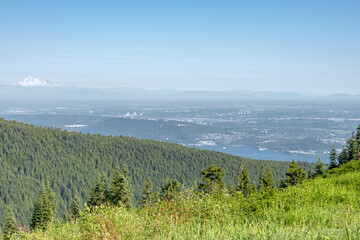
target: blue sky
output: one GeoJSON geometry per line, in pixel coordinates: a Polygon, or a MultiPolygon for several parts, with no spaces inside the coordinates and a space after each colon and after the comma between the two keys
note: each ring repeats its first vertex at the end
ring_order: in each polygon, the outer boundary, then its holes
{"type": "Polygon", "coordinates": [[[65,1],[32,1],[0,0],[0,83],[18,82],[31,75],[67,86],[112,87],[137,87],[153,89],[193,89],[214,90],[237,89],[294,91],[307,91],[323,93],[339,92],[360,93],[360,18],[360,1],[305,0],[299,1],[214,1],[210,0],[198,1],[134,1],[65,1]]]}

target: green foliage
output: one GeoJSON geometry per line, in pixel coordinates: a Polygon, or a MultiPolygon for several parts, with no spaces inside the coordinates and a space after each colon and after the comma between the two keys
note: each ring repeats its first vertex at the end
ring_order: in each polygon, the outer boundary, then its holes
{"type": "Polygon", "coordinates": [[[317,163],[315,167],[315,172],[312,177],[321,176],[321,175],[325,174],[326,171],[325,171],[323,162],[322,161],[320,157],[318,157],[318,159],[317,163]]]}
{"type": "Polygon", "coordinates": [[[336,156],[337,154],[335,149],[333,145],[330,155],[330,163],[329,170],[331,170],[344,164],[346,164],[352,161],[360,160],[360,123],[357,128],[357,133],[353,132],[352,133],[351,137],[347,140],[346,144],[340,153],[338,157],[338,164],[336,164],[336,156]]]}
{"type": "Polygon", "coordinates": [[[350,139],[348,139],[347,144],[348,159],[349,161],[353,161],[356,160],[356,156],[358,151],[358,141],[357,143],[355,132],[352,132],[352,135],[350,139]]]}
{"type": "Polygon", "coordinates": [[[339,175],[352,172],[360,171],[360,162],[358,159],[357,161],[353,161],[346,164],[342,165],[337,168],[332,169],[327,172],[328,174],[333,175],[339,175]]]}
{"type": "MultiPolygon", "coordinates": [[[[281,183],[287,189],[275,190],[270,167],[259,177],[260,191],[255,193],[248,173],[241,163],[238,169],[238,189],[241,193],[225,194],[195,194],[193,190],[181,191],[181,182],[167,178],[160,192],[161,201],[157,201],[145,208],[132,209],[126,202],[131,201],[131,190],[126,171],[114,170],[109,192],[105,176],[101,175],[95,183],[91,192],[89,201],[98,208],[86,208],[86,212],[78,215],[79,221],[61,224],[51,220],[55,214],[54,194],[48,181],[42,187],[39,199],[35,204],[33,218],[31,223],[32,233],[22,232],[22,237],[29,239],[112,239],[116,238],[161,239],[262,239],[266,238],[275,239],[308,239],[321,238],[346,239],[359,238],[358,220],[360,216],[360,204],[358,200],[360,195],[360,161],[351,160],[337,168],[330,169],[324,178],[318,178],[305,181],[306,177],[305,171],[293,160],[286,175],[287,179],[281,183]],[[108,201],[113,201],[114,205],[102,205],[108,201]]],[[[204,180],[203,189],[209,189],[209,193],[217,192],[225,186],[223,179],[225,175],[222,168],[211,165],[201,172],[204,180]]],[[[149,179],[143,192],[146,200],[152,195],[153,186],[149,179]]],[[[359,146],[358,142],[352,147],[349,140],[345,152],[346,156],[351,156],[351,151],[356,152],[359,146]]],[[[322,175],[325,171],[320,157],[315,170],[315,175],[322,175]]],[[[12,227],[15,220],[10,218],[8,226],[12,227]]],[[[72,204],[71,209],[76,209],[79,204],[72,204]]],[[[353,133],[351,139],[358,141],[353,133]]],[[[5,229],[5,233],[11,231],[5,229]]]]}
{"type": "Polygon", "coordinates": [[[98,176],[98,178],[94,184],[92,189],[90,193],[90,196],[88,201],[88,205],[91,206],[99,206],[107,202],[108,198],[108,192],[106,179],[104,175],[102,174],[98,176]]]}
{"type": "MultiPolygon", "coordinates": [[[[192,186],[194,182],[201,180],[199,173],[203,167],[212,164],[223,168],[225,172],[232,173],[237,167],[239,161],[246,164],[250,179],[254,181],[259,178],[260,173],[259,169],[269,167],[274,176],[275,183],[284,177],[288,166],[288,162],[283,162],[247,159],[222,153],[183,147],[181,145],[150,140],[139,140],[134,138],[94,135],[63,131],[57,129],[36,127],[32,125],[19,123],[15,121],[7,121],[0,118],[0,180],[1,184],[0,191],[0,212],[6,212],[7,205],[12,204],[14,213],[19,223],[26,224],[30,222],[33,208],[40,193],[39,185],[46,180],[46,176],[51,176],[58,217],[68,213],[75,192],[79,191],[80,201],[87,201],[98,173],[102,172],[109,179],[115,167],[125,165],[129,167],[129,179],[136,201],[140,200],[141,190],[146,179],[150,177],[154,184],[154,190],[158,191],[164,179],[168,177],[179,180],[186,187],[192,186]]],[[[231,174],[227,174],[223,179],[228,185],[234,184],[236,180],[231,174]]],[[[314,166],[310,163],[300,163],[307,171],[314,166]]],[[[0,225],[5,224],[5,214],[1,214],[0,219],[0,225]]]]}
{"type": "Polygon", "coordinates": [[[160,191],[160,199],[163,200],[168,201],[172,199],[176,198],[180,195],[181,185],[179,181],[167,178],[166,180],[165,178],[165,183],[162,187],[160,191]]]}
{"type": "Polygon", "coordinates": [[[32,229],[38,228],[42,228],[45,229],[49,223],[53,218],[55,215],[55,211],[54,194],[51,188],[49,181],[47,183],[43,185],[41,191],[39,199],[35,204],[34,206],[33,215],[31,220],[30,227],[32,229]]]}
{"type": "Polygon", "coordinates": [[[264,192],[268,192],[269,191],[274,190],[275,186],[274,185],[273,176],[269,168],[267,168],[266,172],[262,174],[260,178],[259,179],[259,190],[264,192]]]}
{"type": "Polygon", "coordinates": [[[288,171],[286,174],[287,179],[282,181],[280,184],[280,188],[284,188],[288,186],[293,186],[301,184],[306,178],[306,174],[303,168],[300,168],[297,163],[293,160],[292,161],[290,164],[290,166],[288,171]]]}
{"type": "Polygon", "coordinates": [[[360,150],[359,140],[358,142],[357,137],[353,131],[351,137],[347,140],[346,145],[341,152],[338,157],[339,165],[345,164],[351,161],[357,160],[359,156],[358,154],[360,150]]]}
{"type": "Polygon", "coordinates": [[[122,204],[128,208],[132,208],[132,199],[133,195],[132,193],[130,184],[128,179],[127,172],[125,168],[120,172],[119,168],[116,168],[114,172],[112,180],[110,185],[109,198],[110,202],[115,205],[117,205],[122,204]]]}
{"type": "Polygon", "coordinates": [[[11,207],[9,205],[7,212],[5,227],[4,232],[4,240],[8,240],[12,238],[12,237],[17,231],[17,226],[16,220],[11,207]]]}
{"type": "Polygon", "coordinates": [[[149,206],[153,204],[156,200],[156,195],[153,191],[153,184],[150,178],[149,177],[145,183],[143,191],[142,189],[142,194],[140,203],[142,206],[147,205],[149,206]]]}
{"type": "Polygon", "coordinates": [[[251,183],[251,181],[248,173],[246,169],[244,168],[243,168],[238,179],[238,183],[237,190],[241,192],[245,197],[250,195],[252,193],[256,191],[256,188],[255,184],[251,183]]]}
{"type": "Polygon", "coordinates": [[[340,153],[338,157],[339,166],[345,164],[349,162],[349,158],[348,153],[346,148],[344,147],[340,153]]]}
{"type": "Polygon", "coordinates": [[[225,191],[226,189],[226,184],[223,179],[225,175],[222,168],[216,166],[212,164],[206,169],[202,169],[201,174],[203,178],[203,183],[199,185],[199,189],[200,191],[204,191],[204,193],[211,194],[221,193],[225,191]]]}
{"type": "Polygon", "coordinates": [[[357,149],[355,151],[355,160],[360,160],[360,123],[357,128],[356,139],[356,143],[357,149]]]}
{"type": "Polygon", "coordinates": [[[79,217],[80,217],[81,203],[81,202],[78,192],[75,192],[74,197],[71,204],[70,209],[70,215],[71,219],[75,219],[79,217]]]}
{"type": "Polygon", "coordinates": [[[329,158],[330,158],[330,163],[328,169],[330,170],[334,168],[338,167],[337,158],[338,158],[337,153],[337,152],[334,145],[332,145],[332,147],[329,158]]]}
{"type": "Polygon", "coordinates": [[[360,185],[360,171],[356,170],[352,172],[332,174],[325,178],[318,178],[305,181],[300,185],[292,186],[282,190],[275,189],[270,195],[262,192],[251,195],[245,198],[243,194],[199,195],[184,192],[174,201],[161,201],[147,208],[129,209],[123,206],[116,207],[104,205],[91,212],[85,212],[78,221],[71,223],[67,222],[60,225],[55,224],[45,231],[40,230],[30,233],[24,233],[24,239],[348,239],[359,239],[360,204],[358,200],[360,196],[360,188],[356,187],[360,185]]]}

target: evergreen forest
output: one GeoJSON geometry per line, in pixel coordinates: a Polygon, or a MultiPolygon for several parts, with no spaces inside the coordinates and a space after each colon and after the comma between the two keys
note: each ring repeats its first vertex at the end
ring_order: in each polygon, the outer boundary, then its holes
{"type": "MultiPolygon", "coordinates": [[[[0,119],[0,225],[4,227],[8,207],[12,207],[12,213],[19,224],[26,226],[32,224],[32,216],[39,202],[38,197],[50,191],[45,189],[52,189],[54,201],[52,211],[59,220],[67,217],[75,195],[79,199],[77,204],[82,206],[91,196],[91,190],[100,178],[105,185],[111,183],[117,168],[127,172],[126,174],[131,190],[130,202],[132,206],[138,206],[141,199],[143,186],[150,178],[154,191],[160,191],[165,183],[173,183],[183,190],[200,183],[202,175],[198,174],[204,169],[212,164],[222,169],[226,173],[223,177],[224,183],[228,186],[236,186],[239,164],[248,171],[248,179],[254,188],[259,184],[258,179],[267,168],[272,172],[274,184],[278,184],[288,170],[289,162],[257,160],[249,159],[222,153],[185,147],[177,144],[167,143],[151,140],[139,140],[134,138],[117,136],[103,136],[77,133],[51,128],[43,128],[17,122],[0,119]],[[170,182],[174,180],[179,182],[170,182]]],[[[314,168],[313,164],[302,162],[298,164],[307,172],[314,168]]]]}

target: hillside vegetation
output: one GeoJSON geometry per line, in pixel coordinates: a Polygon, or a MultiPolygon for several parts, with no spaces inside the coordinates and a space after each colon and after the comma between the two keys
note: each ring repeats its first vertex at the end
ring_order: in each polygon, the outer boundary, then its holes
{"type": "MultiPolygon", "coordinates": [[[[212,164],[222,167],[227,174],[224,180],[229,184],[235,184],[236,180],[232,175],[241,161],[246,167],[252,181],[256,181],[265,167],[269,167],[274,177],[275,182],[284,177],[288,166],[288,162],[269,161],[248,159],[221,153],[184,147],[180,145],[149,140],[139,140],[134,138],[93,135],[64,131],[58,129],[42,128],[17,122],[0,119],[0,225],[3,225],[5,220],[6,206],[11,205],[17,221],[26,225],[30,224],[30,220],[36,200],[40,193],[41,186],[48,177],[50,179],[51,187],[55,194],[55,203],[58,217],[63,216],[68,210],[75,193],[78,192],[81,202],[87,201],[91,187],[100,173],[111,179],[114,168],[126,165],[135,198],[134,202],[140,199],[140,191],[149,176],[155,185],[155,190],[159,189],[165,178],[169,177],[177,180],[186,187],[192,186],[197,179],[198,183],[201,178],[199,174],[201,169],[212,164]]],[[[308,163],[299,163],[307,171],[313,166],[308,163]]]]}
{"type": "Polygon", "coordinates": [[[87,208],[80,213],[80,217],[61,224],[55,221],[51,223],[46,230],[40,230],[18,233],[17,237],[23,237],[27,239],[360,239],[360,219],[360,204],[358,200],[360,196],[360,165],[358,161],[345,164],[331,174],[327,174],[310,179],[299,185],[273,190],[254,193],[246,197],[240,192],[235,192],[231,194],[200,194],[196,191],[189,189],[173,199],[135,209],[128,209],[123,205],[117,206],[103,205],[93,208],[87,208]],[[353,171],[346,172],[350,164],[353,171]]]}
{"type": "Polygon", "coordinates": [[[140,206],[134,207],[131,200],[132,192],[127,169],[114,169],[109,185],[104,175],[99,176],[93,185],[87,203],[82,211],[79,195],[75,194],[66,219],[55,218],[54,194],[48,179],[42,186],[41,193],[34,206],[30,229],[26,227],[20,228],[9,206],[4,231],[4,239],[17,239],[21,238],[32,239],[359,239],[360,233],[359,221],[360,217],[359,203],[360,189],[360,124],[357,133],[353,133],[339,156],[333,147],[331,152],[329,169],[326,171],[320,157],[313,173],[308,178],[303,168],[294,161],[290,162],[285,177],[276,188],[270,168],[262,172],[259,178],[257,187],[251,182],[246,169],[242,163],[238,165],[236,185],[228,188],[224,180],[225,173],[222,168],[212,164],[201,170],[202,182],[186,189],[175,179],[166,179],[159,192],[153,191],[152,182],[148,179],[142,191],[140,206]]]}

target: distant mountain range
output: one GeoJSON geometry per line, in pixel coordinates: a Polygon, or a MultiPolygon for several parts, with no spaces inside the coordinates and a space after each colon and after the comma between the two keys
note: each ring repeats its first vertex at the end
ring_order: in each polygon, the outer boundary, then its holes
{"type": "Polygon", "coordinates": [[[44,80],[41,80],[35,77],[31,76],[28,77],[23,80],[23,81],[15,83],[14,85],[20,86],[23,87],[53,87],[60,86],[59,84],[44,80]]]}
{"type": "Polygon", "coordinates": [[[225,101],[248,100],[299,100],[360,100],[360,94],[351,95],[339,93],[337,94],[323,95],[308,93],[264,91],[238,90],[210,91],[170,90],[152,90],[129,88],[120,88],[114,89],[106,88],[102,89],[98,88],[86,88],[68,87],[60,86],[59,84],[29,76],[22,81],[8,85],[0,85],[0,100],[87,100],[141,100],[180,101],[225,101]]]}

